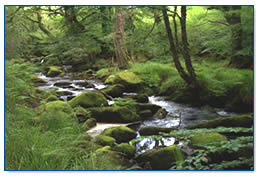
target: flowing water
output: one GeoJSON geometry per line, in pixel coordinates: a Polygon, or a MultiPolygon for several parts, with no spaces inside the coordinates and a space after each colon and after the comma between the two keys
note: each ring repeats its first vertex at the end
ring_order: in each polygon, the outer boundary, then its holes
{"type": "MultiPolygon", "coordinates": [[[[168,113],[165,118],[154,117],[141,123],[139,128],[145,126],[166,127],[170,128],[175,127],[183,128],[190,125],[193,125],[202,121],[211,119],[217,117],[228,116],[235,115],[235,113],[225,112],[224,110],[216,108],[204,108],[192,107],[188,105],[166,100],[162,97],[154,96],[149,96],[149,103],[158,105],[165,109],[168,113]]],[[[47,83],[38,87],[41,89],[47,90],[52,88],[59,92],[65,93],[60,95],[60,99],[67,101],[72,98],[84,92],[89,91],[94,91],[95,89],[88,86],[88,83],[93,85],[97,89],[101,89],[107,87],[107,85],[104,85],[101,81],[97,80],[78,80],[72,79],[72,75],[70,73],[66,73],[63,77],[47,77],[41,73],[36,73],[38,77],[44,79],[47,83]]],[[[159,140],[152,138],[146,138],[142,140],[136,144],[137,153],[142,153],[150,149],[155,148],[159,146],[168,146],[177,143],[173,137],[171,138],[163,138],[159,140]]],[[[101,133],[105,129],[111,127],[119,126],[125,124],[114,124],[98,123],[97,126],[87,132],[92,136],[95,136],[101,133]]],[[[134,95],[137,93],[124,93],[123,96],[134,95]]],[[[108,101],[109,106],[110,105],[114,104],[114,101],[108,101]]],[[[69,66],[66,66],[65,69],[69,68],[69,66]]],[[[139,137],[139,133],[137,137],[139,137]]]]}

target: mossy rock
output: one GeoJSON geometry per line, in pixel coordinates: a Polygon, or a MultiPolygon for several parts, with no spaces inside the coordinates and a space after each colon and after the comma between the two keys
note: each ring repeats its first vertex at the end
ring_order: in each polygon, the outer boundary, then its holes
{"type": "Polygon", "coordinates": [[[158,110],[154,115],[154,117],[158,118],[159,119],[164,119],[168,114],[168,112],[166,111],[167,110],[162,108],[158,110]]]}
{"type": "Polygon", "coordinates": [[[114,84],[116,79],[116,75],[112,75],[108,76],[106,80],[103,82],[106,84],[114,84]]]}
{"type": "Polygon", "coordinates": [[[115,138],[115,139],[117,143],[128,142],[136,137],[136,132],[133,130],[127,127],[123,126],[117,126],[119,127],[114,127],[105,129],[103,133],[101,134],[104,135],[109,136],[115,138]]]}
{"type": "Polygon", "coordinates": [[[138,121],[140,120],[140,117],[133,111],[125,107],[117,107],[119,106],[112,107],[106,106],[108,107],[99,107],[86,109],[91,112],[91,117],[95,118],[97,121],[98,122],[117,123],[126,123],[138,121]]]}
{"type": "Polygon", "coordinates": [[[73,113],[73,111],[71,107],[67,102],[61,101],[51,101],[53,102],[49,102],[44,105],[44,107],[45,111],[49,112],[56,111],[61,111],[69,114],[73,113]]]}
{"type": "Polygon", "coordinates": [[[130,98],[137,102],[142,103],[148,103],[149,100],[147,94],[136,94],[138,95],[133,95],[128,97],[130,98]]]}
{"type": "Polygon", "coordinates": [[[69,96],[73,95],[73,93],[69,91],[65,91],[67,90],[63,91],[58,91],[56,92],[57,96],[60,96],[58,97],[63,96],[69,96]]]}
{"type": "Polygon", "coordinates": [[[138,113],[142,120],[147,120],[145,119],[153,116],[153,115],[151,111],[152,110],[145,110],[141,111],[138,113]]]}
{"type": "Polygon", "coordinates": [[[152,113],[153,116],[160,108],[161,110],[161,107],[157,105],[151,104],[139,103],[137,103],[135,104],[137,112],[140,112],[146,110],[150,110],[152,113]]]}
{"type": "Polygon", "coordinates": [[[43,79],[35,75],[32,75],[31,78],[32,82],[37,85],[42,85],[46,84],[46,81],[43,79]]]}
{"type": "Polygon", "coordinates": [[[72,107],[81,106],[85,108],[94,107],[107,106],[108,104],[106,98],[101,93],[95,92],[85,92],[75,97],[71,100],[68,102],[72,107]]]}
{"type": "Polygon", "coordinates": [[[59,87],[66,88],[71,87],[69,86],[73,83],[69,82],[66,82],[65,81],[61,82],[57,82],[53,85],[59,87]]]}
{"type": "Polygon", "coordinates": [[[46,76],[49,77],[55,77],[61,75],[63,75],[64,74],[61,67],[54,66],[50,66],[46,76]]]}
{"type": "Polygon", "coordinates": [[[136,151],[136,147],[127,143],[123,143],[119,144],[116,144],[115,148],[114,146],[113,149],[115,151],[120,152],[124,154],[128,157],[130,158],[135,156],[136,151]]]}
{"type": "Polygon", "coordinates": [[[253,115],[251,114],[243,114],[245,115],[240,115],[228,117],[222,117],[211,120],[206,121],[192,126],[186,127],[190,129],[201,128],[208,128],[225,127],[244,127],[248,128],[253,126],[253,115]]]}
{"type": "Polygon", "coordinates": [[[200,133],[193,136],[192,136],[190,140],[191,140],[191,144],[194,145],[203,145],[207,144],[220,142],[223,141],[227,141],[227,140],[226,136],[219,134],[221,133],[214,132],[211,132],[207,133],[200,133]]]}
{"type": "Polygon", "coordinates": [[[176,162],[180,162],[184,161],[185,157],[183,152],[175,145],[172,145],[170,146],[157,149],[152,149],[141,154],[137,156],[136,161],[137,159],[138,163],[144,166],[146,164],[150,166],[152,170],[167,170],[176,162]]]}
{"type": "Polygon", "coordinates": [[[116,74],[116,77],[113,83],[115,83],[122,84],[127,90],[128,91],[134,91],[138,90],[141,86],[143,82],[142,81],[139,76],[138,77],[135,73],[127,71],[122,71],[124,72],[120,72],[116,74]]]}
{"type": "Polygon", "coordinates": [[[78,107],[73,108],[73,110],[75,114],[78,119],[79,123],[83,123],[84,122],[88,119],[92,117],[91,116],[90,112],[85,109],[82,107],[78,106],[78,107]]]}
{"type": "Polygon", "coordinates": [[[99,135],[95,137],[94,137],[92,141],[93,142],[99,145],[106,146],[110,146],[112,147],[116,142],[116,140],[112,137],[103,135],[99,135]]]}
{"type": "Polygon", "coordinates": [[[92,118],[87,119],[84,123],[83,122],[82,128],[85,132],[86,131],[95,126],[96,126],[96,119],[92,118]]]}
{"type": "Polygon", "coordinates": [[[124,87],[123,85],[119,84],[114,84],[116,85],[112,85],[105,88],[100,91],[102,91],[107,94],[110,95],[110,96],[115,98],[116,97],[121,97],[123,93],[125,88],[124,87]]]}
{"type": "Polygon", "coordinates": [[[54,95],[50,95],[49,97],[45,99],[46,102],[50,102],[59,100],[59,98],[58,97],[54,95]]]}
{"type": "Polygon", "coordinates": [[[164,128],[158,127],[148,126],[144,126],[146,127],[142,127],[139,131],[140,135],[143,136],[159,135],[160,132],[167,133],[168,133],[174,130],[178,130],[175,128],[164,128]]]}

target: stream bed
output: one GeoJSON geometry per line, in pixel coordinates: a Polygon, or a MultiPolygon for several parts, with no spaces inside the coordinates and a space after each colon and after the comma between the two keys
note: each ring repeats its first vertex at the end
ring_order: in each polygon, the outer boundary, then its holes
{"type": "MultiPolygon", "coordinates": [[[[143,121],[139,126],[137,130],[137,139],[140,136],[138,132],[139,128],[146,126],[151,126],[167,128],[175,128],[177,127],[181,129],[187,126],[193,125],[203,121],[218,117],[228,116],[235,115],[235,113],[229,112],[225,112],[224,110],[217,108],[210,108],[206,107],[204,108],[192,107],[188,105],[166,100],[164,97],[154,96],[149,96],[149,103],[154,104],[160,106],[168,112],[165,118],[161,118],[156,116],[148,120],[143,121]]],[[[55,89],[57,93],[62,93],[59,96],[61,100],[67,101],[80,94],[87,91],[93,91],[96,90],[88,85],[91,84],[97,89],[102,89],[108,86],[99,81],[94,79],[92,80],[79,80],[73,79],[72,74],[68,73],[61,77],[47,77],[41,73],[36,73],[37,76],[45,80],[46,84],[39,86],[40,89],[46,90],[51,89],[55,89]]],[[[157,140],[152,138],[145,138],[136,144],[137,153],[142,153],[150,149],[160,146],[168,146],[172,145],[176,143],[175,138],[162,138],[161,140],[157,140]]],[[[126,124],[115,124],[97,123],[96,127],[92,128],[87,132],[91,134],[91,136],[95,136],[101,133],[104,129],[117,126],[124,125],[126,124]]],[[[124,93],[123,96],[136,94],[134,93],[124,93]]],[[[108,100],[109,106],[115,102],[108,100]]]]}

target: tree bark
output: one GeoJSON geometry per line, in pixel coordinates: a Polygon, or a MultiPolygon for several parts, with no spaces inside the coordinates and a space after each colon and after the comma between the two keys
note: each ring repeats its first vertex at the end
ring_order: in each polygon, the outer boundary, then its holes
{"type": "Polygon", "coordinates": [[[194,69],[191,62],[191,59],[189,51],[189,46],[187,37],[186,24],[186,6],[182,6],[181,9],[181,16],[180,20],[181,26],[182,39],[183,47],[182,53],[185,60],[186,67],[189,74],[192,82],[195,84],[197,83],[196,76],[194,69]]]}
{"type": "Polygon", "coordinates": [[[120,69],[122,69],[127,68],[128,64],[127,60],[127,56],[125,47],[124,42],[124,25],[125,19],[124,8],[120,6],[116,7],[115,6],[116,19],[115,24],[116,22],[115,37],[114,44],[115,48],[116,60],[120,69]]]}
{"type": "Polygon", "coordinates": [[[168,38],[170,46],[170,49],[172,53],[174,64],[175,62],[175,66],[178,72],[182,78],[187,84],[191,84],[191,80],[189,76],[184,70],[180,63],[176,48],[173,38],[171,30],[168,16],[166,7],[163,7],[162,12],[163,13],[163,17],[167,34],[168,34],[168,38]]]}

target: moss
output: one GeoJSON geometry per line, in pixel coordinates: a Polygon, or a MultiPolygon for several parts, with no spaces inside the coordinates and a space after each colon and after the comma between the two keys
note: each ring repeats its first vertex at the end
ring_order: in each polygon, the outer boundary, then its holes
{"type": "Polygon", "coordinates": [[[136,137],[136,132],[133,130],[127,127],[123,126],[118,126],[120,127],[114,127],[105,129],[103,133],[102,134],[107,136],[111,136],[111,137],[115,138],[117,143],[128,142],[136,137]]]}
{"type": "Polygon", "coordinates": [[[175,128],[163,128],[159,127],[145,126],[146,127],[142,127],[139,131],[140,135],[143,136],[159,135],[160,132],[168,133],[174,130],[178,130],[175,128]]]}
{"type": "Polygon", "coordinates": [[[50,66],[46,76],[51,77],[55,77],[63,74],[62,68],[60,67],[54,66],[50,66]]]}
{"type": "Polygon", "coordinates": [[[145,110],[141,111],[138,113],[142,120],[146,120],[145,119],[153,116],[152,112],[150,111],[152,110],[145,110]]]}
{"type": "Polygon", "coordinates": [[[85,109],[82,107],[78,106],[78,107],[73,108],[73,110],[75,114],[78,119],[79,123],[83,123],[84,122],[88,119],[91,118],[90,112],[89,112],[85,109]]]}
{"type": "Polygon", "coordinates": [[[188,127],[186,127],[191,129],[200,128],[209,128],[224,127],[247,127],[245,128],[252,127],[253,125],[253,115],[251,114],[245,114],[243,115],[234,116],[228,117],[222,117],[207,121],[203,122],[193,126],[188,127]]]}
{"type": "Polygon", "coordinates": [[[31,78],[32,82],[36,84],[37,85],[41,85],[46,83],[47,82],[43,79],[42,79],[35,75],[32,75],[31,78]]]}
{"type": "Polygon", "coordinates": [[[123,85],[119,84],[114,84],[116,85],[112,85],[107,87],[101,90],[103,91],[103,92],[113,97],[118,97],[122,96],[123,93],[125,88],[124,87],[123,85]]]}
{"type": "Polygon", "coordinates": [[[50,102],[59,100],[59,98],[58,97],[54,95],[50,95],[49,97],[45,99],[46,102],[50,102]]]}
{"type": "Polygon", "coordinates": [[[54,101],[46,103],[44,107],[47,112],[57,111],[61,111],[69,114],[73,113],[73,111],[71,107],[67,102],[61,101],[54,101]]]}
{"type": "Polygon", "coordinates": [[[209,133],[200,133],[195,135],[191,137],[191,144],[196,145],[203,145],[207,144],[214,143],[222,141],[227,141],[227,140],[226,136],[220,134],[216,132],[211,132],[209,133]]]}
{"type": "Polygon", "coordinates": [[[100,145],[105,146],[113,146],[116,142],[116,140],[112,137],[103,135],[99,135],[95,137],[92,141],[93,142],[100,145]]]}
{"type": "Polygon", "coordinates": [[[137,157],[137,161],[141,164],[144,165],[149,163],[150,167],[154,170],[166,170],[170,168],[175,162],[180,162],[184,161],[185,157],[183,152],[175,145],[171,145],[173,146],[170,146],[158,149],[154,149],[144,152],[146,153],[141,154],[137,157]]]}
{"type": "Polygon", "coordinates": [[[71,101],[70,99],[69,103],[72,107],[81,106],[85,108],[91,107],[95,107],[104,106],[108,105],[106,98],[100,93],[96,92],[86,92],[74,97],[71,101]]]}
{"type": "Polygon", "coordinates": [[[116,79],[116,75],[111,75],[108,77],[107,78],[104,82],[106,84],[114,84],[116,79]]]}
{"type": "Polygon", "coordinates": [[[98,108],[100,107],[95,108],[91,108],[87,109],[91,113],[91,117],[95,118],[98,122],[102,122],[119,123],[123,123],[134,122],[140,120],[139,116],[133,111],[125,107],[120,107],[117,106],[113,107],[104,107],[98,108]]]}
{"type": "Polygon", "coordinates": [[[161,109],[161,107],[157,105],[151,104],[139,103],[137,103],[135,104],[137,112],[139,112],[145,110],[150,110],[151,111],[153,115],[160,109],[161,109]]]}
{"type": "Polygon", "coordinates": [[[125,71],[117,73],[116,78],[116,82],[122,83],[124,85],[132,85],[141,84],[142,82],[142,81],[135,73],[127,71],[125,71]]]}
{"type": "Polygon", "coordinates": [[[137,102],[142,103],[148,103],[149,100],[147,94],[136,94],[138,95],[129,96],[129,98],[130,98],[137,102]]]}
{"type": "Polygon", "coordinates": [[[120,143],[122,144],[117,144],[114,148],[113,146],[113,150],[117,151],[118,152],[124,153],[127,157],[134,157],[136,152],[136,147],[131,145],[127,143],[120,143]]]}
{"type": "Polygon", "coordinates": [[[109,146],[105,146],[103,147],[98,149],[94,152],[101,153],[106,153],[111,152],[111,147],[109,146]]]}
{"type": "Polygon", "coordinates": [[[87,119],[84,123],[83,122],[82,128],[85,132],[86,131],[95,126],[96,126],[96,119],[92,118],[87,119]]]}

